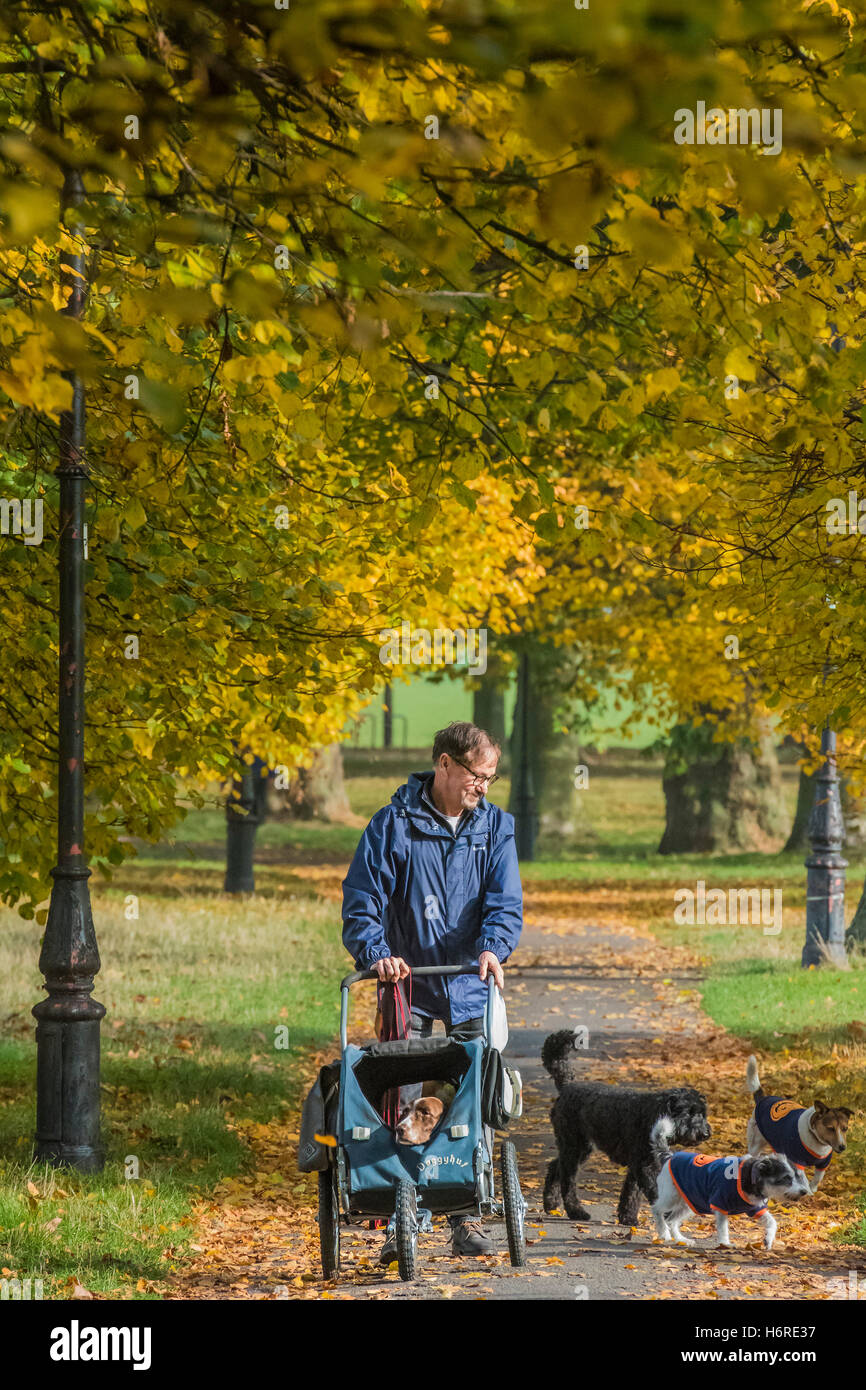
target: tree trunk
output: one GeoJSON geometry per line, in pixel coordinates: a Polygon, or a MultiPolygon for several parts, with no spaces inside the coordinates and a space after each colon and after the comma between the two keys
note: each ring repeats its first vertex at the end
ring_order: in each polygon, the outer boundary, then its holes
{"type": "MultiPolygon", "coordinates": [[[[842,804],[846,830],[846,850],[853,848],[862,849],[864,845],[864,835],[866,816],[864,812],[864,798],[854,798],[849,795],[847,779],[842,782],[842,804]]],[[[859,943],[866,943],[866,885],[864,885],[853,918],[847,929],[847,934],[859,943]]]]}
{"type": "Polygon", "coordinates": [[[663,781],[666,804],[666,826],[659,850],[661,854],[721,852],[777,850],[785,832],[785,816],[780,772],[773,738],[768,730],[756,742],[714,743],[712,725],[680,725],[674,730],[663,781]]]}
{"type": "Polygon", "coordinates": [[[843,777],[841,781],[841,797],[843,816],[845,824],[845,841],[846,851],[856,853],[866,848],[866,795],[855,796],[851,793],[849,780],[843,777]]]}
{"type": "Polygon", "coordinates": [[[504,749],[506,742],[505,698],[508,678],[507,673],[495,657],[489,657],[487,671],[478,679],[478,683],[473,692],[473,723],[494,737],[504,749]]]}
{"type": "Polygon", "coordinates": [[[308,768],[296,768],[291,775],[288,788],[277,788],[271,783],[268,794],[268,808],[271,815],[276,819],[319,820],[331,823],[356,824],[358,819],[351,810],[347,796],[343,776],[342,748],[340,744],[315,749],[312,765],[308,768]]]}
{"type": "Polygon", "coordinates": [[[847,929],[847,935],[856,941],[862,943],[866,942],[866,885],[864,885],[854,916],[847,929]]]}
{"type": "Polygon", "coordinates": [[[800,769],[797,802],[794,820],[788,839],[784,847],[785,851],[801,850],[805,852],[809,849],[808,824],[814,801],[814,777],[800,769]]]}
{"type": "MultiPolygon", "coordinates": [[[[560,701],[560,696],[533,681],[529,696],[528,750],[538,823],[536,857],[557,857],[573,848],[580,826],[585,820],[581,800],[582,790],[577,790],[575,770],[580,761],[580,745],[577,735],[563,732],[556,712],[560,701]]],[[[519,703],[515,710],[511,746],[511,797],[508,810],[514,813],[520,747],[521,714],[519,703]]]]}

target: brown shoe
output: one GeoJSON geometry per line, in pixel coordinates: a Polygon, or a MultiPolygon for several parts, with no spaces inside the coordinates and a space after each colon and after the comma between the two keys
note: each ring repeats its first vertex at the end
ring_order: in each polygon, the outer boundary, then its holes
{"type": "Polygon", "coordinates": [[[479,1220],[464,1220],[452,1225],[452,1255],[462,1256],[466,1255],[473,1256],[489,1255],[495,1253],[495,1247],[493,1243],[483,1230],[479,1220]]]}

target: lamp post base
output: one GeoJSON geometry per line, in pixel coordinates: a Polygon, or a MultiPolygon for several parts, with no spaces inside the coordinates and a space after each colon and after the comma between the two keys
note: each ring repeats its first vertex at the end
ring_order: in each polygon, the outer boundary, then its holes
{"type": "Polygon", "coordinates": [[[45,999],[32,1010],[37,1019],[37,1122],[34,1151],[35,1160],[57,1166],[72,1167],[81,1172],[100,1172],[104,1165],[104,1153],[99,1134],[100,1112],[100,1022],[105,1013],[104,1006],[91,998],[66,996],[45,999]],[[91,1016],[62,1019],[56,1016],[60,1010],[69,1011],[70,1007],[85,1010],[91,1016]]]}
{"type": "Polygon", "coordinates": [[[836,852],[820,852],[806,860],[807,873],[806,938],[801,957],[802,967],[826,965],[847,965],[847,956],[845,945],[845,893],[847,860],[836,852]]]}
{"type": "Polygon", "coordinates": [[[37,1022],[37,1102],[35,1156],[38,1161],[71,1166],[86,1172],[100,1171],[104,1160],[100,1132],[100,1025],[106,1006],[92,998],[95,975],[101,968],[92,919],[88,887],[89,869],[84,866],[52,869],[54,881],[39,966],[45,976],[47,995],[31,1011],[37,1022]]]}
{"type": "Polygon", "coordinates": [[[104,1167],[104,1151],[101,1147],[95,1148],[85,1145],[75,1146],[52,1141],[40,1142],[38,1135],[34,1151],[34,1160],[47,1163],[56,1168],[68,1167],[82,1173],[101,1173],[104,1167]]]}

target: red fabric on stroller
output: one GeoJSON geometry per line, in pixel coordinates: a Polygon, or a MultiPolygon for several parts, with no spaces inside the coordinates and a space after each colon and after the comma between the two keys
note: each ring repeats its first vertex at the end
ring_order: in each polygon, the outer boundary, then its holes
{"type": "MultiPolygon", "coordinates": [[[[406,1039],[409,1035],[411,1007],[411,972],[405,980],[382,982],[377,987],[378,1023],[377,1035],[379,1041],[385,1042],[406,1039]]],[[[387,1126],[394,1129],[399,1119],[400,1107],[400,1088],[394,1088],[383,1094],[381,1110],[387,1126]]]]}

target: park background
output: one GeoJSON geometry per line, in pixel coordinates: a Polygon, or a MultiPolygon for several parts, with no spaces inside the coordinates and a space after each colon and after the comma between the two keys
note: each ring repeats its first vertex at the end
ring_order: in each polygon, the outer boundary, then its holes
{"type": "MultiPolygon", "coordinates": [[[[785,1089],[863,1106],[862,801],[866,775],[864,479],[866,475],[866,114],[863,22],[838,1],[613,0],[584,10],[540,0],[293,0],[291,6],[100,0],[86,6],[25,0],[0,9],[0,409],[4,642],[0,654],[2,1278],[42,1277],[50,1297],[170,1297],[224,1247],[201,1243],[212,1210],[261,1216],[251,1240],[289,1220],[311,1232],[310,1183],[293,1168],[299,1100],[318,1060],[331,1054],[340,973],[339,883],[365,820],[428,755],[429,732],[469,708],[508,739],[515,708],[505,690],[524,672],[517,736],[495,796],[511,805],[515,769],[532,766],[539,825],[533,853],[522,853],[528,915],[575,937],[605,922],[651,937],[658,971],[689,961],[726,1055],[679,1057],[679,1073],[706,1083],[730,1144],[743,1129],[742,1057],[755,1045],[785,1089]],[[43,928],[55,1005],[90,983],[72,946],[90,891],[72,867],[48,909],[58,830],[71,859],[71,802],[86,791],[84,834],[102,962],[95,993],[105,1004],[101,1098],[107,1165],[101,1177],[32,1166],[36,1002],[43,928]],[[404,625],[490,633],[488,680],[469,694],[444,671],[401,727],[402,671],[389,672],[397,703],[392,751],[379,755],[377,724],[353,736],[350,724],[385,683],[379,632],[404,625]],[[847,920],[828,961],[804,970],[806,829],[823,730],[838,735],[850,863],[847,920]],[[224,894],[226,794],[254,755],[293,779],[257,833],[255,897],[224,894]],[[784,888],[784,930],[674,925],[673,893],[702,879],[712,886],[784,888]],[[57,759],[58,666],[87,709],[83,756],[57,759]],[[67,622],[88,618],[84,663],[60,642],[57,568],[82,580],[64,588],[67,622]],[[739,137],[752,109],[785,116],[777,153],[739,137]],[[674,138],[679,110],[717,111],[693,144],[674,138]],[[28,545],[19,525],[23,503],[44,506],[44,543],[28,545]]],[[[795,1241],[863,1243],[863,1144],[856,1125],[850,1151],[794,1232],[795,1241]]],[[[317,1288],[312,1257],[291,1281],[317,1288]]],[[[66,729],[86,718],[65,701],[66,729]]]]}
{"type": "MultiPolygon", "coordinates": [[[[3,912],[0,1013],[4,1020],[0,1117],[0,1219],[8,1278],[24,1271],[43,1279],[47,1297],[193,1297],[183,1282],[186,1268],[220,1269],[220,1252],[199,1245],[198,1222],[234,1205],[271,1213],[297,1207],[313,1236],[314,1177],[296,1172],[294,1158],[299,1106],[316,1061],[333,1054],[338,1015],[338,981],[350,965],[340,943],[340,882],[363,825],[411,771],[427,768],[433,732],[453,718],[472,718],[476,696],[459,671],[443,669],[435,676],[418,672],[389,686],[397,747],[383,749],[383,696],[346,729],[342,755],[347,812],[331,823],[294,806],[266,817],[256,834],[255,895],[226,895],[226,789],[214,783],[208,808],[188,806],[185,820],[160,845],[137,844],[137,855],[93,894],[103,960],[97,991],[108,1010],[103,1037],[103,1122],[109,1157],[103,1177],[88,1178],[31,1166],[35,1056],[29,1007],[38,995],[37,930],[10,911],[3,912]],[[137,919],[126,918],[130,893],[138,896],[137,919]],[[128,1180],[130,1156],[137,1158],[136,1180],[128,1180]]],[[[769,1060],[796,1061],[798,1085],[816,1084],[822,1094],[862,1098],[866,1024],[866,970],[855,947],[848,969],[800,969],[805,917],[803,847],[702,854],[657,854],[665,825],[664,756],[657,748],[658,730],[640,720],[623,735],[623,711],[601,697],[595,735],[584,716],[583,757],[589,780],[575,795],[577,814],[566,852],[521,866],[528,911],[562,914],[565,924],[631,925],[652,932],[663,954],[683,950],[704,977],[695,996],[714,1021],[769,1060]],[[702,878],[712,887],[782,887],[785,923],[779,936],[763,935],[760,926],[674,925],[674,890],[702,878]]],[[[844,1162],[846,1220],[814,1231],[810,1240],[866,1243],[861,1194],[866,1150],[857,1133],[844,1162]]],[[[796,749],[779,746],[780,823],[794,824],[800,781],[796,749]]],[[[310,1264],[285,1263],[287,1286],[312,1291],[319,1286],[313,1247],[310,1264]]],[[[866,862],[862,846],[850,853],[848,919],[853,915],[866,862]]],[[[510,756],[507,742],[502,777],[491,798],[507,807],[510,794],[510,756]]],[[[739,1075],[726,1079],[728,1106],[745,1110],[739,1075]]],[[[506,718],[514,717],[514,679],[505,691],[506,718]]],[[[565,1001],[563,1023],[578,1019],[578,1004],[565,1001]]],[[[697,1064],[694,1080],[705,1085],[707,1072],[697,1064]]],[[[369,1031],[370,1019],[362,1005],[359,1023],[369,1031]]]]}

